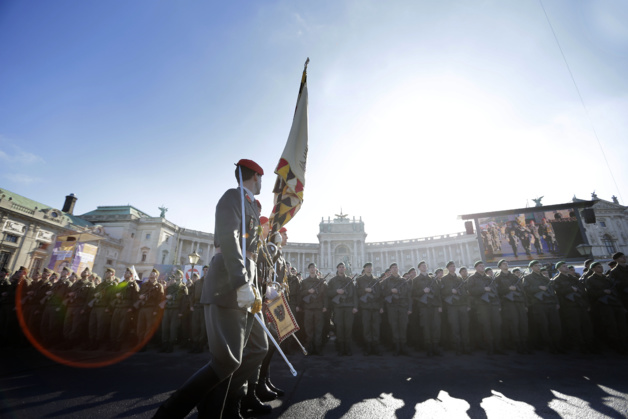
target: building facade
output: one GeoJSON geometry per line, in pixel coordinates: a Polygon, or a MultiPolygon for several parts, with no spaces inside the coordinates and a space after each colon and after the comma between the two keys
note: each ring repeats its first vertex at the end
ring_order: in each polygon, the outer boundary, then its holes
{"type": "MultiPolygon", "coordinates": [[[[165,208],[158,217],[152,216],[132,206],[99,206],[94,210],[80,216],[72,215],[76,197],[68,194],[62,209],[45,205],[0,188],[0,224],[2,228],[2,238],[0,242],[0,266],[12,272],[24,265],[31,270],[40,270],[49,264],[57,237],[72,235],[98,246],[93,270],[101,275],[108,266],[120,272],[133,265],[141,278],[145,278],[154,266],[188,265],[188,255],[195,252],[201,256],[198,265],[208,264],[215,253],[214,234],[180,227],[165,219],[165,208]]],[[[288,243],[283,250],[285,258],[301,272],[306,272],[309,263],[314,262],[324,274],[335,272],[337,263],[344,262],[352,274],[360,273],[365,262],[372,262],[376,275],[382,272],[395,261],[404,272],[424,260],[432,271],[452,260],[459,266],[470,266],[481,257],[477,235],[463,232],[429,237],[379,242],[368,242],[365,224],[361,218],[350,217],[343,213],[320,220],[316,243],[288,243]]],[[[628,207],[620,205],[615,198],[611,201],[600,200],[593,206],[597,219],[595,224],[586,224],[585,231],[594,256],[599,259],[609,258],[616,251],[628,252],[628,207]]]]}

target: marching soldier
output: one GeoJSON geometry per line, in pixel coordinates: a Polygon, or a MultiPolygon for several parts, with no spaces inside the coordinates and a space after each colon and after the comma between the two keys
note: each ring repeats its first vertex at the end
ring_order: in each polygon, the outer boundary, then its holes
{"type": "Polygon", "coordinates": [[[441,299],[444,304],[447,320],[452,334],[455,353],[458,355],[463,354],[470,354],[469,327],[469,299],[464,280],[455,273],[456,267],[454,261],[449,261],[446,266],[448,273],[441,278],[441,299]]]}
{"type": "Polygon", "coordinates": [[[436,269],[434,278],[427,275],[427,267],[426,262],[422,261],[418,264],[419,274],[414,280],[412,286],[413,307],[419,312],[419,320],[421,329],[423,333],[423,341],[426,347],[427,356],[442,355],[439,345],[441,336],[441,322],[442,304],[440,292],[441,288],[440,279],[443,275],[443,270],[440,268],[436,269]]]}
{"type": "Polygon", "coordinates": [[[159,276],[159,271],[153,268],[149,275],[148,280],[143,283],[140,287],[138,299],[134,304],[135,308],[138,309],[137,320],[137,336],[138,340],[142,346],[142,351],[144,351],[156,327],[155,323],[159,318],[160,310],[159,305],[164,297],[164,291],[163,287],[157,280],[159,276]]]}
{"type": "Polygon", "coordinates": [[[503,259],[498,262],[498,267],[500,270],[496,275],[497,290],[501,299],[502,315],[503,324],[510,334],[518,354],[529,353],[528,345],[528,317],[525,296],[523,289],[522,279],[508,270],[508,262],[503,259]]]}
{"type": "Polygon", "coordinates": [[[589,353],[596,350],[593,345],[594,339],[592,325],[589,313],[590,308],[584,284],[576,278],[569,274],[569,269],[565,261],[560,261],[555,265],[559,272],[557,276],[553,278],[552,283],[559,300],[562,322],[565,335],[570,337],[580,348],[583,353],[589,353]]]}
{"type": "Polygon", "coordinates": [[[367,262],[363,267],[364,271],[363,275],[357,278],[356,282],[358,298],[358,305],[362,320],[362,326],[365,345],[365,355],[375,354],[376,355],[381,355],[381,351],[379,347],[380,333],[381,315],[383,312],[383,301],[380,281],[372,276],[372,262],[367,262]]]}
{"type": "Polygon", "coordinates": [[[559,314],[559,302],[557,297],[548,277],[541,273],[541,266],[539,261],[534,260],[529,263],[530,274],[524,276],[523,283],[523,289],[526,295],[529,306],[532,312],[532,316],[535,326],[538,330],[544,345],[548,345],[551,353],[555,354],[563,351],[559,345],[561,334],[561,324],[559,314]]]}
{"type": "Polygon", "coordinates": [[[352,355],[351,344],[351,339],[354,315],[358,310],[358,301],[353,280],[345,275],[345,264],[342,262],[337,265],[337,275],[329,281],[327,293],[329,301],[327,305],[332,307],[334,321],[336,328],[338,355],[352,355]]]}
{"type": "Polygon", "coordinates": [[[41,300],[44,296],[42,293],[42,286],[49,281],[49,277],[53,273],[49,268],[44,268],[41,275],[38,279],[34,279],[38,276],[36,275],[33,276],[33,282],[30,290],[27,292],[28,296],[25,309],[25,320],[28,328],[32,336],[37,340],[41,340],[40,329],[42,310],[41,300]]]}
{"type": "Polygon", "coordinates": [[[397,263],[392,263],[389,268],[390,270],[390,275],[382,285],[382,294],[386,305],[386,309],[391,330],[394,347],[394,355],[409,355],[406,347],[407,337],[408,317],[412,312],[413,307],[412,296],[412,283],[409,281],[399,276],[397,263]]]}
{"type": "Polygon", "coordinates": [[[124,279],[119,283],[115,285],[111,291],[111,305],[113,309],[111,321],[110,336],[112,343],[112,350],[116,351],[120,351],[124,341],[128,336],[133,308],[133,306],[139,295],[139,287],[133,278],[133,274],[130,268],[127,268],[124,275],[124,279]]]}
{"type": "Polygon", "coordinates": [[[620,300],[612,279],[608,278],[603,275],[603,265],[599,262],[594,262],[591,266],[592,273],[586,278],[586,290],[592,302],[594,313],[599,320],[598,324],[605,329],[604,333],[609,342],[619,353],[626,354],[626,340],[627,336],[626,317],[626,312],[620,300]]]}
{"type": "Polygon", "coordinates": [[[205,275],[209,266],[205,266],[203,269],[203,275],[200,279],[197,274],[192,275],[193,284],[189,291],[190,297],[190,309],[192,312],[190,337],[192,342],[192,348],[190,349],[190,353],[201,353],[207,338],[204,319],[203,306],[200,302],[205,275]]]}
{"type": "Polygon", "coordinates": [[[309,353],[313,355],[321,355],[323,344],[323,338],[324,314],[327,310],[327,285],[324,278],[318,278],[317,273],[316,264],[311,262],[308,266],[309,276],[301,282],[299,298],[299,311],[303,312],[304,316],[304,325],[309,353]]]}
{"type": "Polygon", "coordinates": [[[477,261],[474,265],[476,272],[468,279],[467,284],[468,290],[471,296],[474,300],[474,305],[476,309],[479,326],[482,328],[485,341],[487,345],[487,353],[489,356],[493,354],[504,354],[501,348],[501,306],[493,279],[486,274],[483,261],[477,261]]]}
{"type": "Polygon", "coordinates": [[[109,333],[111,321],[111,316],[110,303],[112,296],[112,292],[115,287],[115,270],[111,268],[106,268],[103,281],[94,288],[90,290],[90,294],[88,298],[88,305],[91,309],[88,325],[88,333],[90,342],[89,349],[96,350],[109,338],[109,333]]]}
{"type": "Polygon", "coordinates": [[[184,312],[188,307],[188,288],[182,283],[183,273],[181,270],[177,270],[170,279],[165,289],[165,299],[161,305],[165,308],[162,319],[162,348],[161,352],[172,353],[178,336],[178,329],[181,323],[181,318],[184,312]]]}

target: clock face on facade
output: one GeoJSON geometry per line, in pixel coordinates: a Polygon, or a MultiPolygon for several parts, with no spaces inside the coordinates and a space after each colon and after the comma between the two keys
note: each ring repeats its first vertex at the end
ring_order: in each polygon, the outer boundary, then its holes
{"type": "Polygon", "coordinates": [[[56,211],[52,211],[54,212],[51,212],[51,216],[54,218],[58,217],[58,213],[56,211]]]}

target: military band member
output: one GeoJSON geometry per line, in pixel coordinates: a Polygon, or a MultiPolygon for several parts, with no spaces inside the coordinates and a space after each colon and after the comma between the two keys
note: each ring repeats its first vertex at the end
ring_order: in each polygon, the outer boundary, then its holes
{"type": "Polygon", "coordinates": [[[534,244],[536,251],[538,255],[543,255],[544,253],[540,235],[539,230],[539,226],[537,226],[534,220],[530,220],[528,226],[528,230],[530,231],[531,235],[534,240],[534,244]]]}
{"type": "MultiPolygon", "coordinates": [[[[269,346],[252,348],[247,344],[255,319],[249,310],[256,298],[253,288],[257,273],[256,269],[259,214],[253,197],[261,192],[263,170],[256,162],[243,159],[238,162],[235,174],[240,187],[225,192],[217,204],[214,240],[216,252],[209,266],[201,298],[204,307],[210,354],[210,362],[198,371],[178,390],[160,406],[154,418],[183,418],[216,387],[224,381],[229,389],[229,377],[233,386],[242,386],[259,366],[269,346]],[[241,249],[242,217],[244,217],[245,248],[241,249]],[[244,191],[244,214],[242,214],[242,200],[241,195],[244,191]],[[240,169],[243,181],[239,183],[240,169]]],[[[239,416],[239,401],[230,405],[232,416],[239,416]]],[[[217,414],[199,407],[199,416],[217,414]]]]}
{"type": "Polygon", "coordinates": [[[337,275],[329,281],[327,290],[328,306],[332,308],[333,312],[334,323],[336,327],[337,347],[339,355],[352,355],[351,341],[354,315],[358,310],[358,299],[353,280],[345,275],[346,265],[342,262],[337,265],[337,275]]]}
{"type": "Polygon", "coordinates": [[[522,279],[508,270],[508,262],[503,259],[498,262],[498,268],[500,269],[496,275],[497,290],[501,300],[502,314],[502,319],[504,327],[509,332],[518,354],[529,353],[528,344],[528,311],[526,305],[526,298],[523,289],[522,279]]]}
{"type": "Polygon", "coordinates": [[[381,350],[379,346],[380,336],[381,315],[383,312],[383,301],[381,285],[379,280],[372,275],[372,262],[367,262],[363,267],[364,273],[356,279],[359,312],[361,316],[363,333],[365,346],[365,355],[375,354],[376,355],[381,355],[381,350]]]}
{"type": "Polygon", "coordinates": [[[583,353],[589,353],[596,350],[594,345],[592,325],[590,317],[590,306],[584,284],[577,278],[569,274],[569,269],[565,261],[560,261],[555,265],[559,272],[557,276],[553,278],[552,282],[556,293],[559,299],[562,323],[566,336],[578,345],[583,353]]]}
{"type": "Polygon", "coordinates": [[[308,265],[309,276],[301,282],[299,298],[299,311],[303,312],[304,316],[304,324],[308,353],[315,355],[321,355],[323,344],[323,338],[324,314],[327,310],[327,285],[324,278],[317,276],[317,271],[315,262],[308,265]]]}
{"type": "Polygon", "coordinates": [[[426,350],[428,356],[439,355],[443,355],[439,346],[441,335],[441,322],[442,304],[440,292],[441,288],[440,279],[443,275],[443,270],[439,267],[435,272],[435,277],[430,277],[427,273],[427,267],[426,262],[422,261],[418,265],[419,271],[419,275],[413,280],[412,289],[413,309],[419,312],[419,321],[421,329],[423,333],[423,340],[426,350]]]}
{"type": "Polygon", "coordinates": [[[598,318],[598,324],[603,329],[603,333],[612,347],[622,354],[626,353],[626,341],[627,337],[626,316],[626,312],[620,300],[612,279],[608,278],[603,275],[603,265],[599,262],[595,262],[590,265],[592,273],[588,276],[585,283],[587,292],[592,302],[594,315],[598,318]]]}
{"type": "Polygon", "coordinates": [[[159,315],[161,311],[159,305],[164,298],[164,291],[163,287],[157,280],[159,276],[159,271],[153,268],[150,273],[148,280],[141,284],[138,298],[134,305],[137,310],[137,330],[136,332],[139,343],[143,346],[141,350],[145,350],[145,346],[150,339],[154,330],[156,321],[159,319],[159,315]]]}
{"type": "Polygon", "coordinates": [[[446,266],[448,273],[440,279],[441,289],[441,300],[445,309],[446,316],[453,339],[454,350],[457,355],[470,353],[469,326],[469,299],[464,280],[455,273],[456,267],[454,261],[449,261],[446,266]]]}
{"type": "Polygon", "coordinates": [[[489,356],[493,354],[504,354],[501,348],[501,306],[494,281],[486,273],[483,261],[477,261],[474,265],[476,272],[467,280],[467,288],[474,301],[474,305],[477,312],[478,325],[482,328],[485,341],[487,345],[487,353],[489,356]]]}
{"type": "Polygon", "coordinates": [[[133,278],[133,274],[130,268],[127,268],[124,275],[124,279],[113,287],[110,302],[112,309],[111,327],[110,329],[111,349],[115,351],[120,351],[123,343],[128,336],[133,308],[133,306],[139,296],[139,286],[133,278]]]}
{"type": "Polygon", "coordinates": [[[103,281],[90,291],[88,298],[88,306],[91,306],[91,311],[89,317],[88,332],[90,343],[89,348],[93,350],[97,349],[108,340],[111,321],[111,306],[112,290],[115,289],[115,270],[112,268],[106,268],[103,281]]]}
{"type": "Polygon", "coordinates": [[[538,330],[543,343],[549,347],[550,352],[555,354],[561,352],[560,343],[561,332],[562,328],[559,315],[559,302],[554,290],[551,285],[549,277],[541,273],[542,268],[539,261],[533,260],[529,264],[530,273],[524,276],[523,283],[523,288],[531,311],[535,326],[538,330]]]}
{"type": "Polygon", "coordinates": [[[610,271],[609,276],[614,282],[620,298],[625,308],[628,310],[628,266],[626,256],[621,252],[617,252],[612,255],[613,261],[617,263],[610,271]]]}

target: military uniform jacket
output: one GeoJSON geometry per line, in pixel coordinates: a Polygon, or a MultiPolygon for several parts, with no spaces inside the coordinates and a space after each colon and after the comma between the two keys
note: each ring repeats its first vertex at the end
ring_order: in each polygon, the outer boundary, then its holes
{"type": "Polygon", "coordinates": [[[496,275],[496,281],[498,293],[503,303],[517,302],[526,304],[526,299],[522,283],[516,275],[510,272],[504,273],[500,270],[496,275]],[[515,286],[517,290],[513,291],[508,287],[515,286]]]}
{"type": "MultiPolygon", "coordinates": [[[[240,309],[237,303],[237,289],[248,282],[255,281],[257,271],[256,262],[246,257],[241,248],[241,233],[242,227],[241,192],[240,188],[226,190],[216,206],[214,244],[216,248],[221,248],[221,253],[214,255],[204,281],[201,299],[201,304],[216,304],[223,307],[240,309]]],[[[259,215],[257,207],[253,199],[244,193],[246,251],[256,253],[259,237],[256,229],[259,224],[259,215]]]]}
{"type": "Polygon", "coordinates": [[[549,278],[546,277],[539,273],[533,272],[523,277],[523,289],[527,298],[528,305],[541,304],[550,304],[557,305],[559,302],[549,278]],[[540,290],[540,286],[549,287],[546,291],[540,290]]]}
{"type": "Polygon", "coordinates": [[[350,277],[337,275],[329,281],[327,290],[328,302],[328,307],[347,307],[358,308],[358,302],[356,290],[352,280],[350,277]],[[337,289],[344,289],[344,294],[340,296],[338,304],[332,301],[337,295],[337,289]]]}
{"type": "Polygon", "coordinates": [[[99,284],[94,288],[90,290],[88,298],[88,304],[92,303],[92,308],[97,307],[110,307],[111,293],[114,288],[115,290],[115,283],[112,278],[108,281],[104,281],[99,284]]]}
{"type": "Polygon", "coordinates": [[[165,309],[173,309],[177,311],[182,314],[189,307],[188,302],[188,291],[187,287],[183,284],[177,283],[176,282],[172,284],[167,286],[165,290],[165,299],[166,297],[165,309]],[[169,296],[173,297],[169,299],[166,298],[169,296]]]}
{"type": "Polygon", "coordinates": [[[14,304],[14,300],[11,300],[10,296],[11,292],[10,287],[11,289],[11,283],[8,276],[0,281],[0,303],[4,306],[11,306],[14,304]]]}
{"type": "Polygon", "coordinates": [[[139,296],[139,287],[135,281],[131,279],[132,280],[127,281],[123,281],[115,285],[111,290],[111,298],[110,303],[113,308],[133,308],[133,306],[139,296]],[[119,296],[116,294],[120,294],[119,296]]]}
{"type": "Polygon", "coordinates": [[[195,307],[201,307],[201,298],[204,281],[204,278],[201,278],[194,283],[193,283],[189,290],[189,295],[190,303],[195,307]]]}
{"type": "Polygon", "coordinates": [[[90,288],[93,288],[93,284],[88,280],[81,280],[76,281],[69,289],[67,293],[74,292],[74,296],[68,296],[68,302],[67,306],[75,308],[80,307],[85,307],[88,301],[87,299],[90,293],[90,288]]]}
{"type": "Polygon", "coordinates": [[[476,306],[487,305],[501,305],[497,292],[495,282],[488,276],[479,272],[477,272],[470,276],[467,282],[467,288],[476,306]],[[491,286],[491,282],[493,282],[493,291],[488,292],[483,288],[491,286]],[[486,300],[488,297],[488,303],[486,300]]]}
{"type": "Polygon", "coordinates": [[[164,290],[162,285],[158,282],[151,284],[148,280],[141,284],[139,294],[145,296],[142,304],[140,301],[139,307],[156,307],[163,300],[164,294],[164,290]]]}
{"type": "Polygon", "coordinates": [[[371,275],[366,275],[366,274],[357,278],[356,281],[358,300],[358,304],[360,308],[369,309],[374,309],[378,310],[383,308],[383,303],[381,282],[380,282],[371,275]],[[367,287],[372,289],[371,293],[367,293],[365,290],[367,287]]]}
{"type": "Polygon", "coordinates": [[[624,304],[624,306],[628,308],[628,265],[622,266],[618,264],[610,271],[609,276],[612,279],[616,289],[620,298],[624,304]]]}
{"type": "Polygon", "coordinates": [[[622,305],[617,292],[611,279],[600,274],[594,273],[588,276],[585,283],[586,290],[590,298],[590,301],[594,304],[601,304],[621,307],[622,305]],[[611,290],[610,294],[606,294],[605,290],[611,290]]]}
{"type": "Polygon", "coordinates": [[[572,306],[589,307],[588,298],[584,284],[582,283],[576,278],[570,275],[560,273],[552,279],[553,286],[559,299],[560,305],[563,306],[572,306]],[[573,286],[577,289],[574,291],[573,286]]]}
{"type": "Polygon", "coordinates": [[[46,306],[60,307],[66,297],[68,291],[71,285],[70,280],[66,278],[62,280],[60,279],[52,285],[50,290],[52,293],[49,297],[45,303],[46,306]]]}
{"type": "Polygon", "coordinates": [[[23,301],[23,304],[29,306],[35,306],[39,305],[39,300],[36,298],[38,294],[39,288],[42,283],[41,279],[37,281],[32,279],[28,278],[28,285],[24,284],[22,288],[22,294],[21,301],[23,301]],[[29,295],[29,291],[31,294],[29,295]]]}
{"type": "Polygon", "coordinates": [[[395,306],[406,309],[408,311],[412,311],[413,306],[412,295],[412,282],[403,278],[398,276],[397,277],[390,275],[382,284],[382,294],[387,307],[395,306]],[[392,294],[392,289],[396,289],[398,290],[397,294],[392,294]]]}
{"type": "Polygon", "coordinates": [[[441,292],[441,299],[444,305],[463,306],[469,306],[469,295],[464,282],[460,276],[449,274],[449,273],[440,279],[441,292]],[[453,294],[452,289],[457,289],[457,294],[453,294]]]}
{"type": "Polygon", "coordinates": [[[323,279],[308,277],[300,283],[300,290],[298,298],[298,306],[302,309],[318,309],[327,308],[327,299],[326,295],[327,291],[327,285],[323,279]],[[313,294],[308,293],[310,289],[315,289],[313,294]],[[306,297],[309,301],[309,303],[304,300],[306,297]]]}
{"type": "Polygon", "coordinates": [[[442,307],[441,294],[440,295],[441,285],[439,281],[436,277],[432,278],[427,275],[419,274],[412,281],[412,298],[414,301],[415,306],[423,306],[442,307]],[[425,294],[424,290],[427,286],[432,290],[427,294],[427,298],[423,298],[425,294]],[[426,302],[422,303],[421,299],[426,302]]]}
{"type": "Polygon", "coordinates": [[[289,275],[288,278],[289,296],[288,300],[291,307],[296,307],[299,303],[299,297],[301,285],[301,281],[299,279],[296,275],[289,275]]]}

